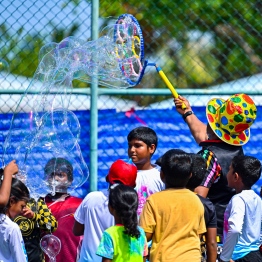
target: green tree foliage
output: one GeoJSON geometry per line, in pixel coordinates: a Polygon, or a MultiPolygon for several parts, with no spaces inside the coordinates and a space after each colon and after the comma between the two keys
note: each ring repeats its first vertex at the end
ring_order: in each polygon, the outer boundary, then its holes
{"type": "MultiPolygon", "coordinates": [[[[139,1],[135,0],[123,1],[100,0],[100,17],[102,22],[101,29],[109,22],[115,21],[120,14],[129,13],[135,16],[140,23],[143,33],[145,45],[145,58],[151,62],[155,62],[161,67],[175,87],[184,88],[203,88],[254,74],[260,72],[262,63],[261,59],[262,21],[262,4],[256,0],[234,0],[230,1],[226,0],[147,0],[139,1]]],[[[87,21],[81,21],[81,12],[87,11],[75,9],[82,2],[78,0],[64,0],[60,6],[61,10],[65,8],[71,8],[77,19],[73,20],[70,26],[65,29],[62,23],[57,25],[52,20],[44,32],[37,32],[35,28],[26,32],[22,26],[17,31],[4,23],[0,27],[0,57],[8,61],[11,73],[32,77],[38,65],[38,54],[41,47],[48,42],[59,42],[66,37],[74,34],[79,30],[79,26],[87,21]]],[[[139,87],[156,88],[167,88],[154,69],[147,69],[139,87]]],[[[73,86],[86,87],[86,83],[75,80],[73,86]]],[[[148,103],[156,98],[148,98],[148,103]]]]}
{"type": "Polygon", "coordinates": [[[28,77],[32,77],[37,67],[38,63],[38,54],[40,49],[43,44],[43,39],[36,34],[34,35],[24,34],[24,30],[22,26],[16,33],[12,33],[6,29],[5,24],[0,25],[1,45],[1,58],[5,59],[8,63],[10,68],[10,72],[14,74],[21,75],[28,77]]]}
{"type": "MultiPolygon", "coordinates": [[[[11,26],[4,22],[0,26],[0,58],[4,59],[8,62],[9,66],[10,73],[24,76],[29,77],[33,77],[39,63],[38,55],[41,48],[46,44],[50,42],[54,42],[58,43],[67,37],[75,34],[79,29],[79,24],[78,20],[72,21],[70,26],[65,28],[65,26],[55,23],[51,20],[48,25],[45,29],[38,32],[33,24],[31,30],[28,22],[26,26],[27,30],[25,30],[24,26],[20,26],[20,28],[16,30],[17,26],[11,26]]],[[[79,1],[75,0],[66,2],[60,6],[62,13],[62,10],[72,4],[73,7],[77,6],[79,3],[79,1]]],[[[73,8],[72,9],[72,13],[77,16],[76,8],[73,8]]],[[[21,8],[21,6],[16,6],[13,4],[16,8],[21,8]]],[[[17,19],[16,25],[20,24],[17,19]]],[[[12,4],[10,1],[10,7],[12,4]]],[[[40,19],[38,23],[41,23],[40,19]]],[[[48,14],[45,15],[48,17],[48,14]]],[[[27,19],[30,21],[30,18],[27,19]]]]}
{"type": "MultiPolygon", "coordinates": [[[[261,56],[262,18],[261,14],[262,8],[262,4],[258,1],[232,0],[234,1],[220,0],[182,0],[155,0],[157,1],[145,0],[141,1],[131,0],[127,2],[104,0],[100,2],[100,17],[118,16],[124,13],[129,13],[135,16],[141,25],[145,41],[145,50],[146,58],[155,62],[159,63],[174,85],[183,88],[194,88],[205,87],[233,80],[260,72],[262,63],[261,56]]],[[[144,86],[151,87],[160,86],[164,86],[160,79],[155,78],[155,82],[142,80],[144,86]]],[[[153,79],[150,75],[147,79],[153,79]]]]}

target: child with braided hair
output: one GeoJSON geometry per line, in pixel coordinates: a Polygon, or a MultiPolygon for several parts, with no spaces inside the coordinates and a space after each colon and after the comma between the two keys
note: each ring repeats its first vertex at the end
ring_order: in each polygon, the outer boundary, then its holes
{"type": "Polygon", "coordinates": [[[148,254],[147,241],[143,229],[138,226],[137,210],[138,206],[138,196],[135,190],[131,187],[120,184],[115,184],[111,186],[109,194],[109,202],[108,206],[110,213],[115,217],[115,226],[113,226],[104,231],[103,235],[96,253],[97,255],[102,257],[102,262],[119,261],[139,262],[146,261],[146,257],[148,254]]]}
{"type": "Polygon", "coordinates": [[[26,262],[28,261],[25,247],[21,232],[18,225],[13,221],[14,218],[23,212],[23,210],[29,200],[29,191],[27,187],[19,180],[12,177],[10,194],[9,199],[5,207],[0,209],[0,261],[11,262],[26,262]]]}

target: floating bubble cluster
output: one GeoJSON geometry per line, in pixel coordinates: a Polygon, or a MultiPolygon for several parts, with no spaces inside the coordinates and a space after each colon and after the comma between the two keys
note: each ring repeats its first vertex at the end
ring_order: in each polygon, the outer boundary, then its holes
{"type": "Polygon", "coordinates": [[[35,198],[46,195],[51,190],[53,194],[56,189],[45,180],[44,166],[52,157],[61,157],[67,159],[73,166],[73,182],[68,187],[68,193],[73,192],[75,188],[80,186],[88,179],[88,169],[83,157],[78,141],[80,134],[80,125],[75,114],[68,109],[70,102],[70,94],[73,80],[78,79],[85,82],[90,83],[93,77],[97,78],[99,84],[109,87],[124,88],[136,85],[141,79],[143,56],[143,39],[141,30],[135,18],[130,15],[124,15],[119,17],[115,24],[108,26],[101,31],[101,37],[94,41],[85,42],[73,37],[67,37],[59,43],[49,43],[43,46],[39,53],[39,65],[29,86],[22,96],[13,116],[8,134],[4,144],[3,162],[7,163],[12,159],[16,159],[20,170],[18,176],[24,180],[35,198]],[[24,113],[24,122],[18,121],[16,116],[22,109],[25,104],[31,108],[30,113],[24,113]]]}
{"type": "Polygon", "coordinates": [[[100,85],[117,88],[125,88],[136,85],[140,79],[142,70],[143,50],[143,39],[141,30],[135,19],[131,16],[127,15],[118,19],[116,24],[104,28],[100,33],[101,37],[94,41],[84,42],[73,37],[68,37],[59,43],[50,43],[42,47],[39,54],[40,63],[36,73],[38,78],[51,79],[63,83],[68,83],[70,86],[70,80],[74,79],[78,79],[85,82],[91,83],[93,77],[97,78],[100,85]]]}
{"type": "MultiPolygon", "coordinates": [[[[36,199],[49,193],[55,193],[56,189],[52,183],[46,179],[46,175],[44,171],[44,167],[49,160],[53,158],[63,158],[69,161],[73,167],[73,182],[67,185],[67,192],[72,193],[76,187],[78,187],[84,183],[88,177],[88,168],[82,156],[81,149],[78,143],[78,141],[80,134],[80,125],[76,116],[73,112],[65,109],[56,109],[52,112],[46,112],[41,118],[41,124],[37,125],[33,117],[28,123],[28,119],[23,123],[25,126],[18,127],[22,122],[16,123],[15,118],[14,119],[12,129],[9,130],[9,135],[6,140],[4,146],[5,150],[5,163],[11,159],[16,159],[19,167],[19,173],[17,177],[25,182],[30,190],[30,195],[36,199]],[[34,122],[29,129],[30,121],[34,122]]],[[[56,168],[54,164],[54,169],[56,168]]]]}

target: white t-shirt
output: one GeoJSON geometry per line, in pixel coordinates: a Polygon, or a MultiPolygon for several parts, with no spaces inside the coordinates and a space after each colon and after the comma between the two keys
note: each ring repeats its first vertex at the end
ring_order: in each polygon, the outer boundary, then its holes
{"type": "Polygon", "coordinates": [[[81,262],[85,261],[92,262],[101,262],[101,257],[97,256],[96,253],[98,247],[103,233],[106,229],[114,225],[114,217],[110,213],[108,209],[108,190],[98,191],[89,193],[84,199],[80,205],[77,209],[74,215],[75,220],[81,224],[84,224],[84,236],[80,253],[80,257],[78,261],[81,262]]]}
{"type": "Polygon", "coordinates": [[[231,259],[236,260],[243,257],[252,251],[256,251],[259,250],[260,242],[260,234],[262,211],[262,203],[260,197],[252,190],[243,190],[242,192],[233,196],[228,205],[225,211],[224,215],[223,250],[220,256],[221,260],[225,261],[229,261],[231,259]]]}
{"type": "Polygon", "coordinates": [[[140,216],[143,207],[145,203],[147,198],[154,193],[161,191],[165,189],[165,186],[160,177],[160,168],[157,164],[153,166],[155,167],[149,170],[138,170],[136,181],[136,188],[135,188],[138,194],[139,202],[137,214],[140,216]]]}
{"type": "Polygon", "coordinates": [[[9,262],[24,262],[28,261],[24,243],[21,232],[19,227],[16,223],[12,222],[10,218],[4,214],[0,214],[0,261],[9,262]]]}

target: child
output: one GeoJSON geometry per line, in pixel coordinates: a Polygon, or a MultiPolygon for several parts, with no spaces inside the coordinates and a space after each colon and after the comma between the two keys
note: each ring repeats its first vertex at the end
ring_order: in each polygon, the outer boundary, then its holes
{"type": "Polygon", "coordinates": [[[218,241],[222,243],[224,216],[225,209],[231,198],[235,195],[235,191],[228,187],[226,176],[231,162],[234,156],[239,155],[243,155],[243,147],[249,140],[251,136],[250,128],[256,119],[257,113],[257,108],[252,98],[245,94],[235,94],[225,100],[221,98],[214,98],[208,101],[206,107],[206,113],[207,125],[202,122],[198,118],[193,112],[188,100],[181,96],[174,99],[177,111],[181,114],[197,144],[202,147],[202,151],[197,152],[205,158],[207,165],[206,175],[201,184],[195,191],[203,197],[208,197],[215,206],[217,218],[217,227],[218,241]],[[181,108],[182,102],[187,106],[186,110],[181,108]]]}
{"type": "MultiPolygon", "coordinates": [[[[52,213],[56,219],[58,223],[58,228],[53,234],[60,239],[61,243],[61,251],[56,257],[56,262],[72,261],[76,261],[78,254],[78,249],[80,246],[81,238],[73,234],[72,230],[74,222],[74,214],[76,210],[82,201],[82,199],[75,197],[71,196],[67,193],[67,189],[71,184],[73,180],[73,167],[71,163],[64,158],[59,157],[57,158],[53,158],[48,161],[44,169],[46,175],[46,179],[49,184],[51,189],[55,188],[55,195],[50,194],[45,197],[45,201],[49,209],[52,213]]],[[[49,259],[46,255],[46,261],[49,261],[49,259]]]]}
{"type": "MultiPolygon", "coordinates": [[[[205,198],[197,194],[199,198],[204,206],[204,215],[207,232],[204,235],[205,242],[206,256],[204,255],[203,260],[209,262],[216,262],[217,254],[217,243],[216,239],[217,233],[217,224],[215,208],[211,201],[207,198],[205,198]]],[[[190,154],[192,161],[192,175],[187,184],[187,188],[192,191],[201,184],[206,173],[206,162],[202,156],[198,154],[190,154]]]]}
{"type": "Polygon", "coordinates": [[[23,262],[27,261],[27,257],[25,248],[21,232],[18,225],[11,221],[18,215],[19,215],[26,206],[26,204],[29,199],[29,193],[28,189],[20,180],[13,178],[12,180],[10,196],[7,204],[5,208],[1,208],[0,221],[0,261],[17,262],[23,262]]]}
{"type": "Polygon", "coordinates": [[[115,221],[115,226],[110,227],[104,232],[96,254],[103,257],[102,262],[117,261],[139,262],[146,261],[146,257],[148,252],[147,247],[147,240],[144,232],[138,225],[137,215],[138,201],[138,196],[136,192],[133,188],[120,184],[116,184],[111,187],[109,193],[109,203],[108,207],[110,212],[114,217],[115,221]]]}
{"type": "Polygon", "coordinates": [[[140,215],[144,204],[147,198],[152,194],[160,191],[164,189],[164,184],[161,180],[160,175],[160,167],[151,163],[151,158],[155,151],[157,147],[158,139],[155,131],[148,127],[141,126],[134,129],[129,133],[127,137],[128,143],[128,156],[132,159],[133,163],[137,166],[138,172],[136,182],[136,189],[138,193],[139,199],[139,204],[137,213],[140,215]]]}
{"type": "MultiPolygon", "coordinates": [[[[217,225],[215,208],[210,200],[201,196],[197,194],[197,195],[204,206],[204,215],[207,232],[205,233],[203,237],[205,241],[204,245],[200,245],[204,248],[204,253],[202,249],[202,261],[212,262],[216,262],[217,254],[217,241],[216,243],[217,225]]],[[[204,159],[201,155],[197,154],[190,153],[192,160],[192,174],[187,184],[186,188],[192,191],[201,184],[206,172],[206,163],[204,159]]],[[[172,153],[181,154],[186,154],[183,150],[178,149],[174,149],[172,153]]],[[[161,166],[162,156],[155,161],[161,166]]]]}
{"type": "Polygon", "coordinates": [[[230,261],[230,258],[236,262],[257,262],[262,261],[262,256],[259,251],[260,241],[261,215],[262,215],[261,202],[260,197],[250,188],[259,180],[261,173],[261,163],[257,158],[249,156],[235,156],[232,161],[229,170],[227,174],[228,186],[236,190],[236,195],[232,197],[225,211],[224,218],[223,250],[220,256],[220,261],[230,261]]]}
{"type": "Polygon", "coordinates": [[[200,235],[206,232],[204,217],[204,208],[198,197],[192,192],[185,188],[191,174],[192,158],[187,154],[177,154],[176,150],[173,149],[168,151],[163,155],[161,163],[162,163],[160,176],[167,188],[163,191],[152,194],[147,200],[140,217],[140,224],[146,234],[148,242],[152,239],[152,247],[150,253],[150,262],[161,261],[181,261],[185,262],[200,261],[201,257],[200,248],[200,235]]]}
{"type": "Polygon", "coordinates": [[[57,221],[48,208],[46,204],[42,198],[39,198],[37,201],[31,197],[26,207],[23,210],[21,214],[13,220],[19,225],[23,238],[29,262],[37,262],[44,261],[44,255],[42,250],[40,247],[40,242],[41,236],[43,232],[49,233],[54,232],[57,228],[57,221]]]}
{"type": "MultiPolygon", "coordinates": [[[[78,262],[82,262],[86,261],[91,262],[101,262],[101,257],[96,255],[97,248],[100,242],[103,232],[108,228],[114,225],[114,217],[110,213],[108,209],[108,198],[109,190],[101,190],[103,191],[90,192],[85,198],[81,204],[76,211],[74,216],[75,220],[73,229],[73,233],[77,236],[84,235],[80,255],[78,262]]],[[[116,160],[111,166],[107,175],[106,180],[110,186],[116,183],[120,183],[131,187],[135,187],[135,183],[137,175],[137,169],[135,165],[127,163],[122,160],[116,160]]]]}
{"type": "Polygon", "coordinates": [[[1,186],[0,189],[0,208],[3,208],[8,202],[10,195],[11,186],[12,176],[16,174],[18,171],[18,167],[15,161],[16,160],[12,160],[4,169],[1,169],[0,180],[2,179],[2,174],[3,176],[3,181],[0,181],[1,186]]]}

